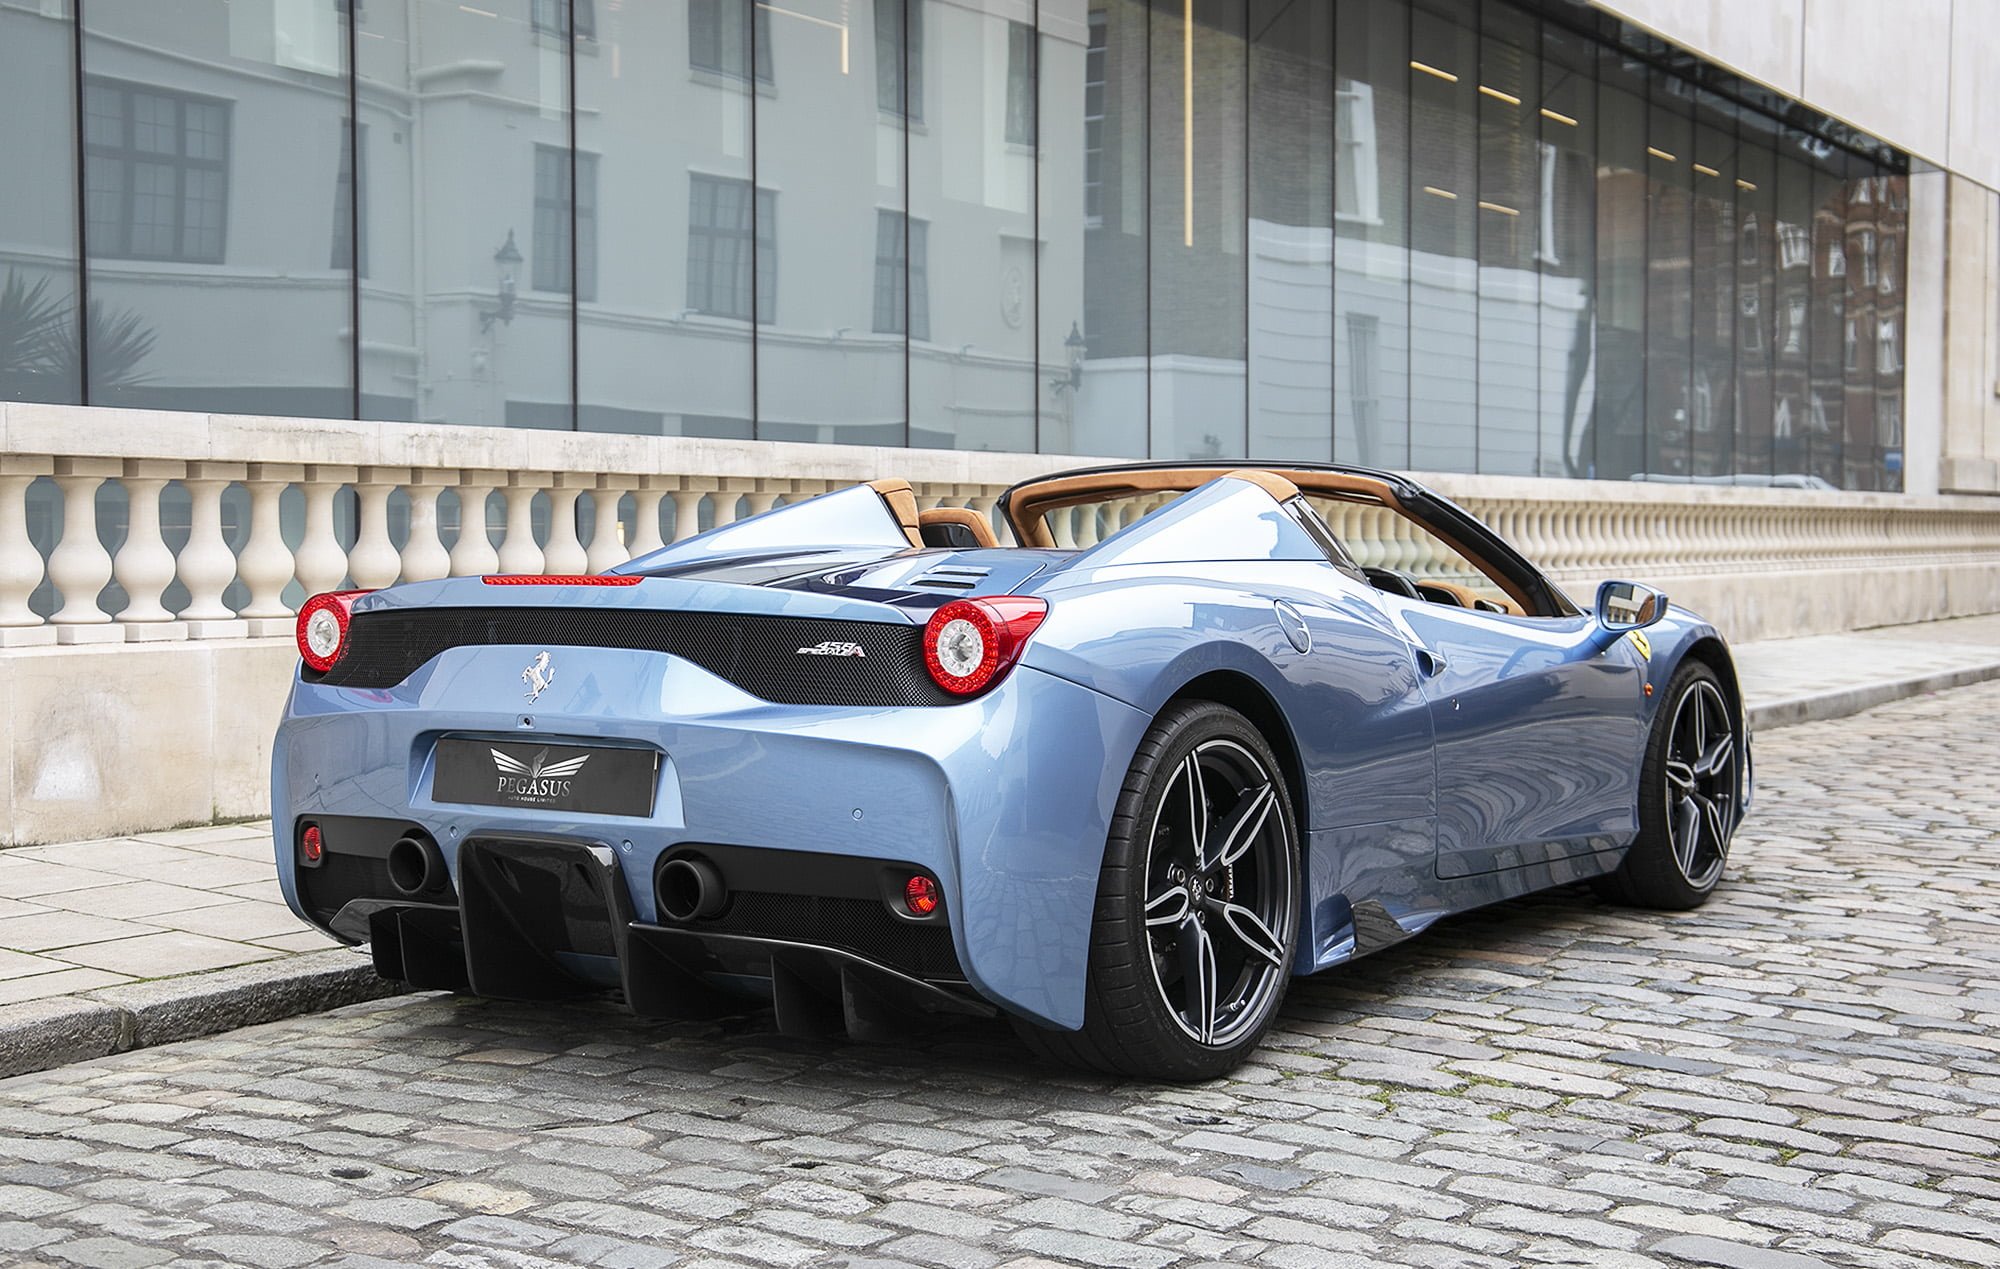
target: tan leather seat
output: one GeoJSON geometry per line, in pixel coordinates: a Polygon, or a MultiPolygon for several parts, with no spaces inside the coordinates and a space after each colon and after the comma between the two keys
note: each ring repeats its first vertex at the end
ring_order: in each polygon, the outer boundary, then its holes
{"type": "Polygon", "coordinates": [[[976,548],[989,548],[998,546],[997,539],[987,518],[979,513],[968,508],[939,507],[921,511],[918,516],[919,532],[931,526],[955,525],[964,527],[970,532],[976,548]]]}
{"type": "Polygon", "coordinates": [[[919,514],[913,489],[907,480],[887,478],[869,482],[869,486],[880,496],[911,545],[918,548],[924,545],[919,529],[919,514]]]}

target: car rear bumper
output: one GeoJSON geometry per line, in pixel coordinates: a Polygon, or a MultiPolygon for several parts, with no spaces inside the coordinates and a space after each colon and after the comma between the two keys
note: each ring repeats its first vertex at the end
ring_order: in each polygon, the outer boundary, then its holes
{"type": "Polygon", "coordinates": [[[617,986],[641,1013],[701,1012],[714,987],[767,990],[795,1030],[875,1029],[882,1009],[930,1011],[994,1004],[1053,1026],[1080,1026],[1090,922],[1105,833],[1125,770],[1148,720],[1129,707],[1058,677],[1021,666],[991,693],[959,706],[884,709],[771,705],[665,653],[565,648],[554,684],[529,704],[514,683],[538,649],[500,646],[449,651],[393,690],[349,689],[298,682],[273,749],[274,829],[281,885],[295,912],[350,942],[369,941],[383,973],[425,985],[533,998],[617,986]],[[772,901],[760,921],[676,921],[661,911],[656,877],[664,859],[702,852],[850,860],[934,877],[943,898],[926,953],[911,960],[892,939],[840,936],[866,904],[829,925],[772,901]],[[647,815],[606,815],[443,802],[433,795],[437,741],[465,738],[656,749],[659,777],[647,815]],[[548,923],[523,925],[520,880],[494,876],[552,850],[595,879],[589,919],[563,928],[570,944],[588,927],[590,947],[554,945],[548,923]],[[350,821],[419,832],[434,841],[449,887],[442,894],[408,895],[388,883],[382,838],[363,843],[340,826],[350,821]],[[302,862],[298,836],[305,822],[326,823],[326,863],[313,869],[302,862]],[[322,884],[340,868],[347,888],[322,884]]]}

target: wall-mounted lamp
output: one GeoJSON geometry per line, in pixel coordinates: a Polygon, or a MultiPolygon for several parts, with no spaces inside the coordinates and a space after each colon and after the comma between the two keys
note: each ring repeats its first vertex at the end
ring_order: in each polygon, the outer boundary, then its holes
{"type": "Polygon", "coordinates": [[[511,324],[516,304],[518,268],[524,259],[515,244],[514,232],[510,228],[503,244],[493,255],[497,276],[497,305],[491,309],[483,308],[479,310],[482,333],[489,333],[496,320],[503,324],[511,324]]]}
{"type": "Polygon", "coordinates": [[[1056,392],[1078,390],[1083,376],[1083,367],[1088,345],[1080,331],[1078,323],[1073,320],[1071,330],[1063,341],[1067,362],[1067,372],[1053,377],[1050,382],[1051,389],[1056,392]]]}

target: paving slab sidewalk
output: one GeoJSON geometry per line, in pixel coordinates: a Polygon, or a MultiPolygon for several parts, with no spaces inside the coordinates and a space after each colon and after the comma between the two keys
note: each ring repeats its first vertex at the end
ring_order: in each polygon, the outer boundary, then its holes
{"type": "MultiPolygon", "coordinates": [[[[284,904],[277,887],[268,820],[0,850],[0,1077],[131,1047],[207,1033],[381,994],[391,988],[375,979],[367,961],[302,924],[284,904]]],[[[1734,648],[1755,728],[1766,728],[1852,713],[1896,699],[2000,676],[2000,614],[1843,634],[1745,643],[1734,648]]]]}

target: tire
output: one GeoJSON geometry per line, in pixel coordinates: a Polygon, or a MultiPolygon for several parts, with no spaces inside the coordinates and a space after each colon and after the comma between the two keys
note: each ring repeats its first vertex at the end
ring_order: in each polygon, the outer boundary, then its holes
{"type": "Polygon", "coordinates": [[[1618,869],[1593,883],[1600,895],[1614,902],[1662,910],[1690,910],[1704,903],[1722,879],[1738,814],[1739,773],[1742,751],[1739,722],[1717,675],[1707,666],[1691,659],[1677,667],[1648,739],[1638,795],[1639,832],[1618,869]]]}
{"type": "Polygon", "coordinates": [[[1140,745],[1115,808],[1095,903],[1083,1028],[1075,1033],[1045,1029],[1016,1019],[1016,1028],[1036,1054],[1055,1062],[1129,1076],[1170,1081],[1208,1080],[1226,1074],[1255,1049],[1277,1013],[1291,974],[1299,927],[1299,853],[1292,805],[1281,767],[1265,738],[1241,715],[1214,702],[1174,702],[1157,718],[1140,745]],[[1200,834],[1192,830],[1196,802],[1204,806],[1200,834]]]}

